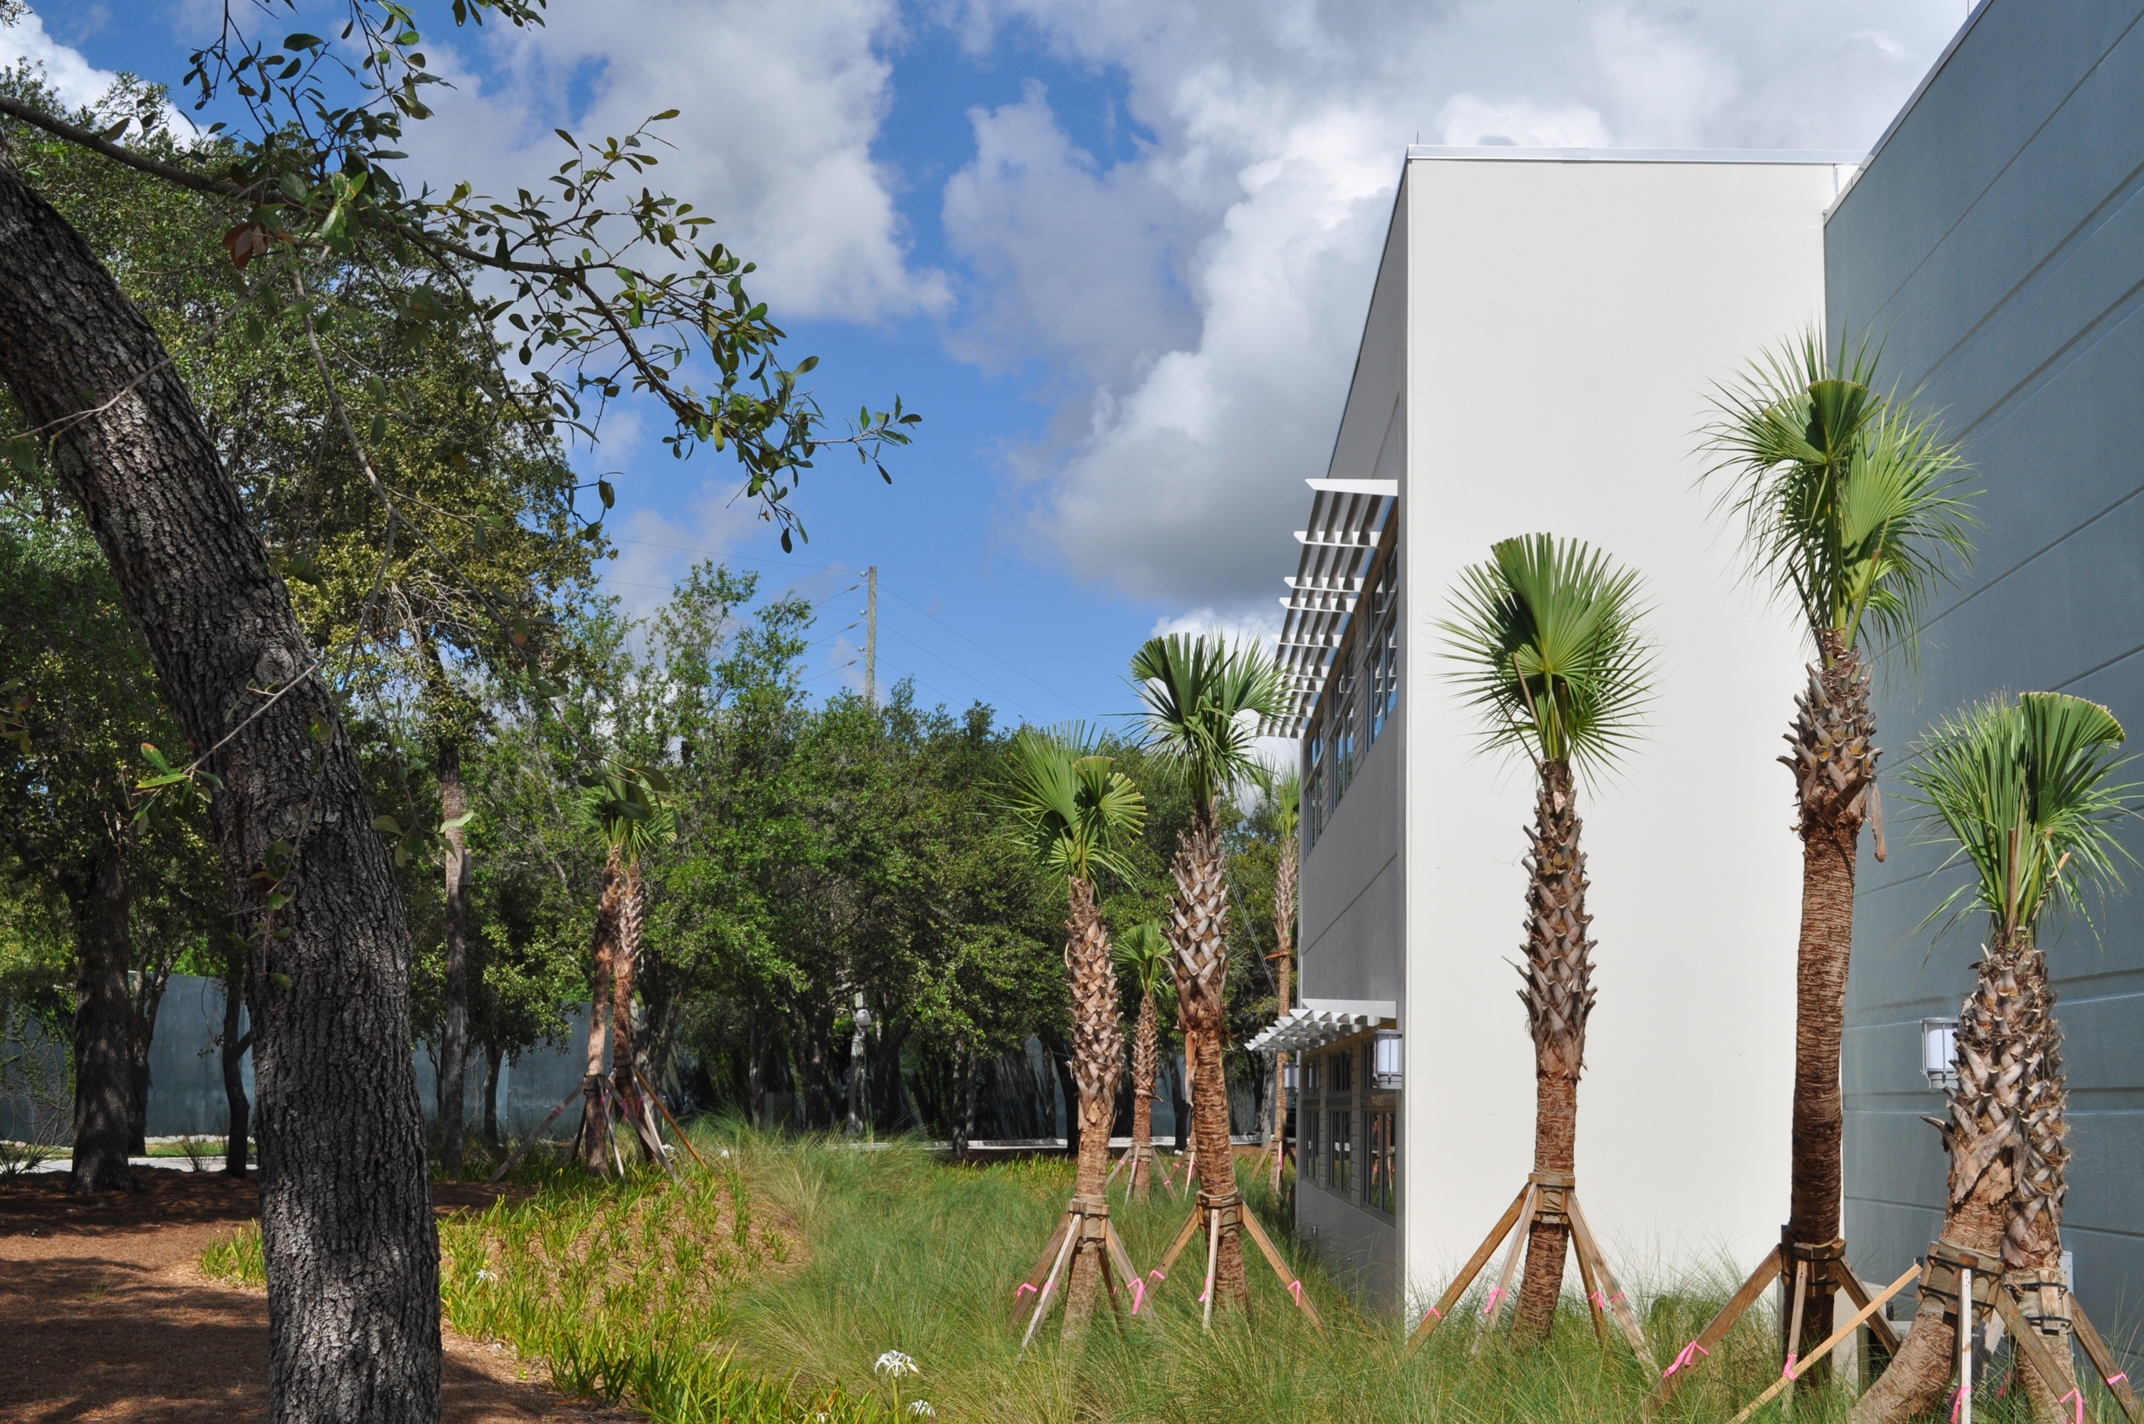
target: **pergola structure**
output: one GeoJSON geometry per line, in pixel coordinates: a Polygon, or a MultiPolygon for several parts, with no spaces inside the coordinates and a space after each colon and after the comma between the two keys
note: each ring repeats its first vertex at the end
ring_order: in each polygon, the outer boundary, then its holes
{"type": "Polygon", "coordinates": [[[1285,579],[1291,594],[1280,601],[1286,609],[1277,654],[1290,696],[1288,711],[1261,729],[1268,735],[1297,737],[1325,685],[1334,652],[1339,648],[1348,618],[1364,593],[1369,566],[1399,488],[1395,479],[1308,479],[1314,494],[1308,528],[1294,531],[1301,548],[1296,575],[1285,579]]]}

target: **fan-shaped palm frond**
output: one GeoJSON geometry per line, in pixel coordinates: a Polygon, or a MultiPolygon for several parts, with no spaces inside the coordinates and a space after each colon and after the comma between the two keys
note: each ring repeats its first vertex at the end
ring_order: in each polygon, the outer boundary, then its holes
{"type": "Polygon", "coordinates": [[[1254,644],[1231,646],[1221,637],[1171,635],[1147,640],[1132,658],[1131,675],[1144,705],[1150,745],[1164,764],[1183,777],[1200,810],[1209,814],[1222,791],[1257,774],[1255,742],[1259,722],[1280,716],[1284,706],[1284,684],[1275,662],[1254,644]]]}
{"type": "Polygon", "coordinates": [[[1301,781],[1299,769],[1291,765],[1287,770],[1271,772],[1264,778],[1263,786],[1265,793],[1272,803],[1276,833],[1283,843],[1293,840],[1298,836],[1300,823],[1301,781]]]}
{"type": "Polygon", "coordinates": [[[1613,567],[1606,554],[1577,541],[1541,534],[1500,541],[1487,562],[1466,568],[1453,595],[1455,617],[1439,624],[1450,656],[1462,666],[1454,675],[1468,701],[1483,713],[1487,747],[1518,748],[1539,762],[1568,762],[1590,775],[1603,771],[1636,736],[1650,695],[1652,649],[1637,627],[1643,611],[1637,574],[1613,567]]]}
{"type": "Polygon", "coordinates": [[[1876,355],[1866,345],[1828,355],[1813,330],[1799,340],[1759,359],[1738,382],[1722,387],[1713,398],[1717,417],[1704,433],[1717,462],[1703,478],[1723,480],[1718,505],[1742,520],[1753,575],[1794,598],[1812,630],[1836,633],[1850,650],[1863,625],[1912,654],[1920,615],[1929,597],[1970,556],[1968,492],[1959,448],[1941,437],[1932,418],[1874,390],[1876,355]]]}
{"type": "Polygon", "coordinates": [[[1146,815],[1145,799],[1126,775],[1113,769],[1113,758],[1097,753],[1095,739],[1083,725],[1073,724],[1047,732],[1024,730],[1013,742],[1010,774],[997,799],[1020,826],[1019,839],[1038,863],[1049,871],[1092,883],[1097,869],[1129,879],[1131,872],[1120,850],[1141,833],[1146,815]]]}
{"type": "Polygon", "coordinates": [[[579,777],[581,793],[568,810],[576,827],[594,833],[609,848],[616,849],[625,861],[636,861],[653,846],[675,839],[676,823],[669,782],[658,769],[606,761],[597,772],[579,777]]]}
{"type": "Polygon", "coordinates": [[[1972,867],[1973,879],[1952,893],[1928,919],[1973,906],[1984,909],[2004,931],[2032,927],[2046,906],[2077,907],[2084,892],[2119,885],[2119,860],[2128,858],[2115,836],[2116,823],[2133,813],[2135,784],[2111,784],[2110,778],[2128,762],[2117,755],[2126,733],[2107,708],[2066,694],[2031,692],[2014,702],[1999,696],[1936,724],[1921,744],[1905,776],[1955,849],[1948,865],[1962,858],[1972,867]]]}
{"type": "Polygon", "coordinates": [[[1171,965],[1172,950],[1163,927],[1159,922],[1147,922],[1134,926],[1115,937],[1112,946],[1112,956],[1118,968],[1141,996],[1164,997],[1174,989],[1171,965]]]}

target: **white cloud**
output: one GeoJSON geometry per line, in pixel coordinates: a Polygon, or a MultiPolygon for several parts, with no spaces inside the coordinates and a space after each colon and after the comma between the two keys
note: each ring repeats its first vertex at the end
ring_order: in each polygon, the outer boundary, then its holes
{"type": "Polygon", "coordinates": [[[718,220],[709,237],[759,264],[751,290],[790,317],[829,316],[869,322],[944,309],[949,293],[942,274],[911,268],[890,176],[870,153],[890,98],[891,64],[878,52],[898,34],[894,0],[834,0],[805,6],[766,0],[609,0],[603,5],[556,6],[541,29],[486,26],[480,37],[458,35],[455,44],[482,44],[492,77],[479,81],[462,58],[434,49],[435,66],[458,86],[434,98],[439,118],[413,127],[408,147],[419,169],[443,184],[467,177],[482,191],[532,187],[563,158],[564,146],[551,129],[565,127],[584,138],[626,135],[654,112],[675,107],[681,115],[654,130],[672,147],[650,147],[659,164],[645,179],[718,220]]]}
{"type": "Polygon", "coordinates": [[[118,74],[93,67],[80,52],[51,38],[37,12],[27,10],[10,25],[0,25],[0,66],[11,67],[23,61],[43,69],[45,80],[68,110],[95,105],[116,80],[118,74]]]}
{"type": "Polygon", "coordinates": [[[954,338],[958,352],[987,365],[1043,356],[1059,383],[1060,417],[1047,440],[1007,459],[1028,481],[1032,536],[1082,577],[1240,621],[1260,618],[1294,552],[1287,536],[1306,504],[1302,478],[1323,473],[1350,371],[1406,142],[1498,142],[1553,146],[1862,147],[1873,141],[1962,18],[1955,0],[1897,0],[1879,9],[1839,0],[1793,8],[1510,0],[1308,6],[1297,0],[1196,0],[1166,8],[1120,0],[963,0],[945,22],[978,53],[1016,31],[1117,86],[1143,141],[1129,157],[1105,163],[1072,143],[1038,87],[1016,104],[973,114],[977,156],[945,188],[946,232],[983,287],[954,338]]]}

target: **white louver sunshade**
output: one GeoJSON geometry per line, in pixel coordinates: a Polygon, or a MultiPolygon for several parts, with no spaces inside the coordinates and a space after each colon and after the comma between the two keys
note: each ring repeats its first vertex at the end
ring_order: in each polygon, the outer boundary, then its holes
{"type": "Polygon", "coordinates": [[[1307,1000],[1273,1025],[1260,1032],[1243,1046],[1250,1052],[1303,1052],[1378,1027],[1396,1026],[1396,1005],[1393,1001],[1307,1000]]]}
{"type": "Polygon", "coordinates": [[[1298,737],[1309,711],[1323,687],[1331,657],[1364,590],[1364,581],[1385,520],[1397,495],[1397,480],[1306,480],[1314,492],[1308,527],[1295,533],[1302,547],[1296,574],[1285,580],[1292,593],[1281,601],[1286,609],[1277,657],[1290,695],[1286,712],[1260,729],[1267,735],[1298,737]]]}

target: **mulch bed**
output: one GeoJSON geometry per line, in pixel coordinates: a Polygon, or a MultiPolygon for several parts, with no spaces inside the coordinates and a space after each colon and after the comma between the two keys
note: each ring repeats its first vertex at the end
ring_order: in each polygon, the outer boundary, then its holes
{"type": "MultiPolygon", "coordinates": [[[[65,1175],[43,1175],[0,1185],[0,1335],[8,1365],[0,1371],[0,1418],[36,1424],[81,1421],[176,1421],[257,1419],[267,1417],[267,1313],[265,1293],[210,1280],[195,1265],[202,1249],[258,1214],[256,1185],[214,1173],[136,1168],[143,1192],[79,1200],[65,1195],[65,1175]]],[[[637,1414],[564,1400],[548,1387],[545,1372],[503,1349],[447,1333],[443,1417],[454,1424],[583,1424],[640,1419],[637,1414]]],[[[477,1183],[436,1187],[435,1204],[441,1212],[487,1205],[500,1194],[477,1183]]]]}

